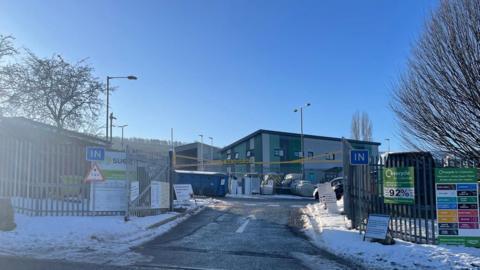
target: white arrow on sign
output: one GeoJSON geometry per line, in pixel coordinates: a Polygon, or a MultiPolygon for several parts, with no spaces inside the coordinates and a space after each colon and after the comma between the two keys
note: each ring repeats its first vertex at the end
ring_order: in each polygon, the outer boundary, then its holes
{"type": "Polygon", "coordinates": [[[99,181],[103,181],[105,180],[104,177],[101,172],[100,169],[96,163],[93,163],[91,168],[84,181],[87,182],[99,181]]]}

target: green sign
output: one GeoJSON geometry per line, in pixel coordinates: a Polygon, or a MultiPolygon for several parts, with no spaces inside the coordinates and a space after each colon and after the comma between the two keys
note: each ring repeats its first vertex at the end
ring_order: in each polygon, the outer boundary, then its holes
{"type": "Polygon", "coordinates": [[[383,171],[383,183],[384,203],[393,204],[415,204],[414,171],[414,167],[399,167],[397,168],[385,168],[383,171]]]}
{"type": "Polygon", "coordinates": [[[473,168],[436,168],[435,172],[437,208],[438,234],[438,242],[442,244],[461,245],[475,247],[480,247],[479,211],[478,196],[477,169],[473,168]]]}

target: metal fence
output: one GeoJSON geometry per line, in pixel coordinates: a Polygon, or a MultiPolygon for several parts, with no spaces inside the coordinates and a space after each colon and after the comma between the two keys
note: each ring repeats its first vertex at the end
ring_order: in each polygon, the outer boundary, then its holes
{"type": "Polygon", "coordinates": [[[168,209],[168,157],[163,157],[157,153],[150,154],[130,148],[126,156],[126,173],[128,184],[124,193],[129,195],[123,199],[128,208],[107,211],[95,209],[95,189],[92,184],[84,181],[85,176],[91,167],[90,162],[86,161],[86,152],[85,148],[89,143],[78,143],[64,138],[51,140],[33,140],[17,138],[10,136],[0,136],[0,197],[10,198],[15,211],[19,213],[34,216],[81,216],[104,215],[130,215],[141,216],[158,214],[168,209]]]}
{"type": "MultiPolygon", "coordinates": [[[[406,153],[398,155],[391,155],[387,157],[371,157],[369,166],[351,166],[347,160],[344,165],[345,171],[345,213],[352,222],[353,227],[365,231],[366,221],[369,214],[385,214],[391,216],[390,230],[395,238],[399,238],[406,241],[417,243],[428,243],[435,244],[437,232],[436,223],[436,209],[434,173],[435,163],[430,153],[406,153]],[[390,204],[384,202],[383,185],[383,169],[388,168],[397,168],[400,167],[414,167],[414,204],[390,204]]],[[[348,142],[344,142],[344,150],[347,155],[351,148],[348,142]]]]}
{"type": "Polygon", "coordinates": [[[0,197],[10,197],[15,210],[20,213],[37,216],[42,215],[89,215],[89,195],[90,187],[88,183],[84,183],[83,179],[90,165],[85,160],[85,147],[69,143],[60,143],[56,144],[40,143],[5,137],[0,137],[0,197]]]}

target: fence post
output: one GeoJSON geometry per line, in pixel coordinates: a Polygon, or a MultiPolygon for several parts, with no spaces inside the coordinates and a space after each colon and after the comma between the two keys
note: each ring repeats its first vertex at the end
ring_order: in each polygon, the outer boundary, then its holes
{"type": "Polygon", "coordinates": [[[132,168],[129,165],[130,162],[129,157],[129,146],[127,145],[125,149],[125,159],[126,165],[125,163],[126,168],[125,173],[127,179],[126,180],[126,191],[127,195],[126,210],[124,219],[125,221],[129,221],[130,219],[130,213],[131,185],[129,169],[129,167],[132,168]]]}
{"type": "Polygon", "coordinates": [[[171,149],[169,152],[169,209],[172,213],[173,209],[173,185],[174,169],[174,157],[173,152],[171,149]]]}

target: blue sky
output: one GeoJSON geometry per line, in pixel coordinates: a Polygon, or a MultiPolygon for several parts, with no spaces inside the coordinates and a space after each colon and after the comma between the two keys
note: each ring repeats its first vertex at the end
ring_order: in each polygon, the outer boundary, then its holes
{"type": "Polygon", "coordinates": [[[253,1],[152,1],[62,1],[10,1],[0,0],[0,33],[15,35],[17,46],[23,46],[44,57],[57,53],[72,61],[88,57],[99,78],[132,74],[139,76],[139,81],[116,80],[112,83],[120,88],[112,96],[112,107],[121,124],[128,124],[126,136],[169,139],[171,126],[175,131],[175,139],[185,141],[198,140],[198,134],[214,137],[215,144],[223,146],[259,128],[293,132],[299,132],[299,115],[293,112],[294,108],[307,102],[313,103],[305,112],[305,133],[328,136],[349,137],[351,116],[356,111],[367,111],[373,122],[373,138],[385,145],[385,138],[392,138],[392,149],[401,150],[394,116],[388,106],[391,99],[392,84],[404,68],[412,45],[421,33],[425,20],[437,5],[437,1],[296,1],[263,0],[253,1]]]}

